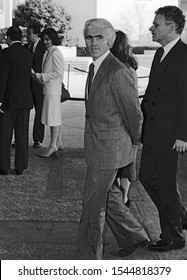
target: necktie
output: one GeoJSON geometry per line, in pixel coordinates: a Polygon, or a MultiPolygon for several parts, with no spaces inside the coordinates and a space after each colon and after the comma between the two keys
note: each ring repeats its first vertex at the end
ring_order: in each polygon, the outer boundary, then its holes
{"type": "Polygon", "coordinates": [[[157,62],[160,63],[161,62],[161,58],[162,58],[164,52],[164,48],[162,47],[158,49],[157,52],[157,62]]]}
{"type": "Polygon", "coordinates": [[[30,52],[33,53],[34,48],[34,44],[32,43],[29,48],[30,52]]]}
{"type": "Polygon", "coordinates": [[[88,78],[88,95],[89,93],[89,92],[91,85],[94,75],[94,65],[92,62],[89,67],[88,78]]]}

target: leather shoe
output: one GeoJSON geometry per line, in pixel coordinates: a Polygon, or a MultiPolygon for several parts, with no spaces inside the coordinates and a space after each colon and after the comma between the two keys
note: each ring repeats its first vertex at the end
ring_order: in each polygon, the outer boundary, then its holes
{"type": "Polygon", "coordinates": [[[41,143],[39,141],[36,141],[35,143],[34,141],[33,148],[36,149],[41,147],[41,143]]]}
{"type": "Polygon", "coordinates": [[[119,256],[117,257],[125,257],[131,255],[136,249],[146,247],[149,245],[150,241],[151,240],[145,239],[147,240],[144,240],[135,244],[128,246],[124,248],[120,248],[117,255],[119,256]]]}
{"type": "Polygon", "coordinates": [[[150,250],[159,251],[165,251],[181,249],[185,246],[185,241],[176,242],[174,241],[162,240],[162,239],[154,243],[150,243],[148,247],[150,250]]]}
{"type": "Polygon", "coordinates": [[[18,171],[20,170],[15,169],[15,174],[18,175],[22,175],[23,171],[18,171]]]}
{"type": "Polygon", "coordinates": [[[129,208],[131,204],[131,200],[130,202],[129,198],[125,204],[128,208],[129,208]]]}
{"type": "Polygon", "coordinates": [[[0,175],[7,175],[8,173],[8,171],[6,170],[0,170],[0,175]]]}

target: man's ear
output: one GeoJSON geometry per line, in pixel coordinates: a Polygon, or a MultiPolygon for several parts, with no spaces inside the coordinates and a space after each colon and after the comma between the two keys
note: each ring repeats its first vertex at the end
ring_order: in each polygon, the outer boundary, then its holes
{"type": "Polygon", "coordinates": [[[169,36],[172,36],[175,32],[176,27],[175,23],[173,23],[169,25],[169,36]]]}
{"type": "Polygon", "coordinates": [[[111,49],[113,45],[113,43],[114,43],[112,38],[108,38],[108,43],[109,49],[111,49]]]}

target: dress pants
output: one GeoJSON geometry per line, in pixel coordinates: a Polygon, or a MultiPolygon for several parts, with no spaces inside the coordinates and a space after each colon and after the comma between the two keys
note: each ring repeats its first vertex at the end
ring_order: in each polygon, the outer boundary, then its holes
{"type": "Polygon", "coordinates": [[[41,123],[41,118],[43,103],[44,96],[43,93],[36,92],[32,92],[33,96],[33,100],[35,111],[34,123],[33,128],[33,140],[34,142],[38,142],[42,143],[44,138],[44,131],[45,127],[44,124],[41,123]]]}
{"type": "Polygon", "coordinates": [[[102,259],[103,253],[103,240],[105,236],[104,226],[106,221],[116,239],[118,246],[121,248],[127,247],[138,242],[148,239],[148,237],[145,231],[139,223],[130,212],[126,205],[124,205],[122,198],[122,193],[117,185],[113,183],[116,177],[117,171],[116,169],[112,170],[96,170],[88,167],[84,193],[83,198],[83,208],[80,220],[77,244],[77,259],[102,259]]]}
{"type": "Polygon", "coordinates": [[[28,137],[29,119],[30,109],[4,109],[4,114],[0,114],[0,170],[8,171],[10,168],[10,150],[12,138],[13,130],[14,128],[15,138],[15,169],[21,172],[27,168],[28,162],[28,137]]]}
{"type": "Polygon", "coordinates": [[[145,145],[143,146],[139,177],[140,181],[156,206],[158,210],[159,214],[161,230],[161,234],[162,238],[171,241],[180,241],[184,240],[182,233],[182,214],[181,199],[176,180],[177,176],[178,155],[175,150],[156,150],[149,146],[145,145]]]}

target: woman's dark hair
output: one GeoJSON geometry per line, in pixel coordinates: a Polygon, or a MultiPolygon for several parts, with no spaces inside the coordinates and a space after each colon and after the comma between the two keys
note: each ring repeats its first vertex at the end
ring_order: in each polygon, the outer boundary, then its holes
{"type": "Polygon", "coordinates": [[[134,57],[132,56],[131,52],[131,48],[127,35],[123,32],[119,30],[120,31],[116,31],[116,38],[112,48],[110,50],[113,54],[115,56],[122,62],[128,66],[128,67],[132,67],[133,69],[137,70],[138,66],[138,64],[134,57]]]}
{"type": "Polygon", "coordinates": [[[46,28],[42,31],[41,35],[41,39],[43,40],[45,35],[47,35],[49,37],[52,42],[52,44],[58,46],[56,45],[60,45],[60,42],[58,34],[53,28],[46,28]]]}

